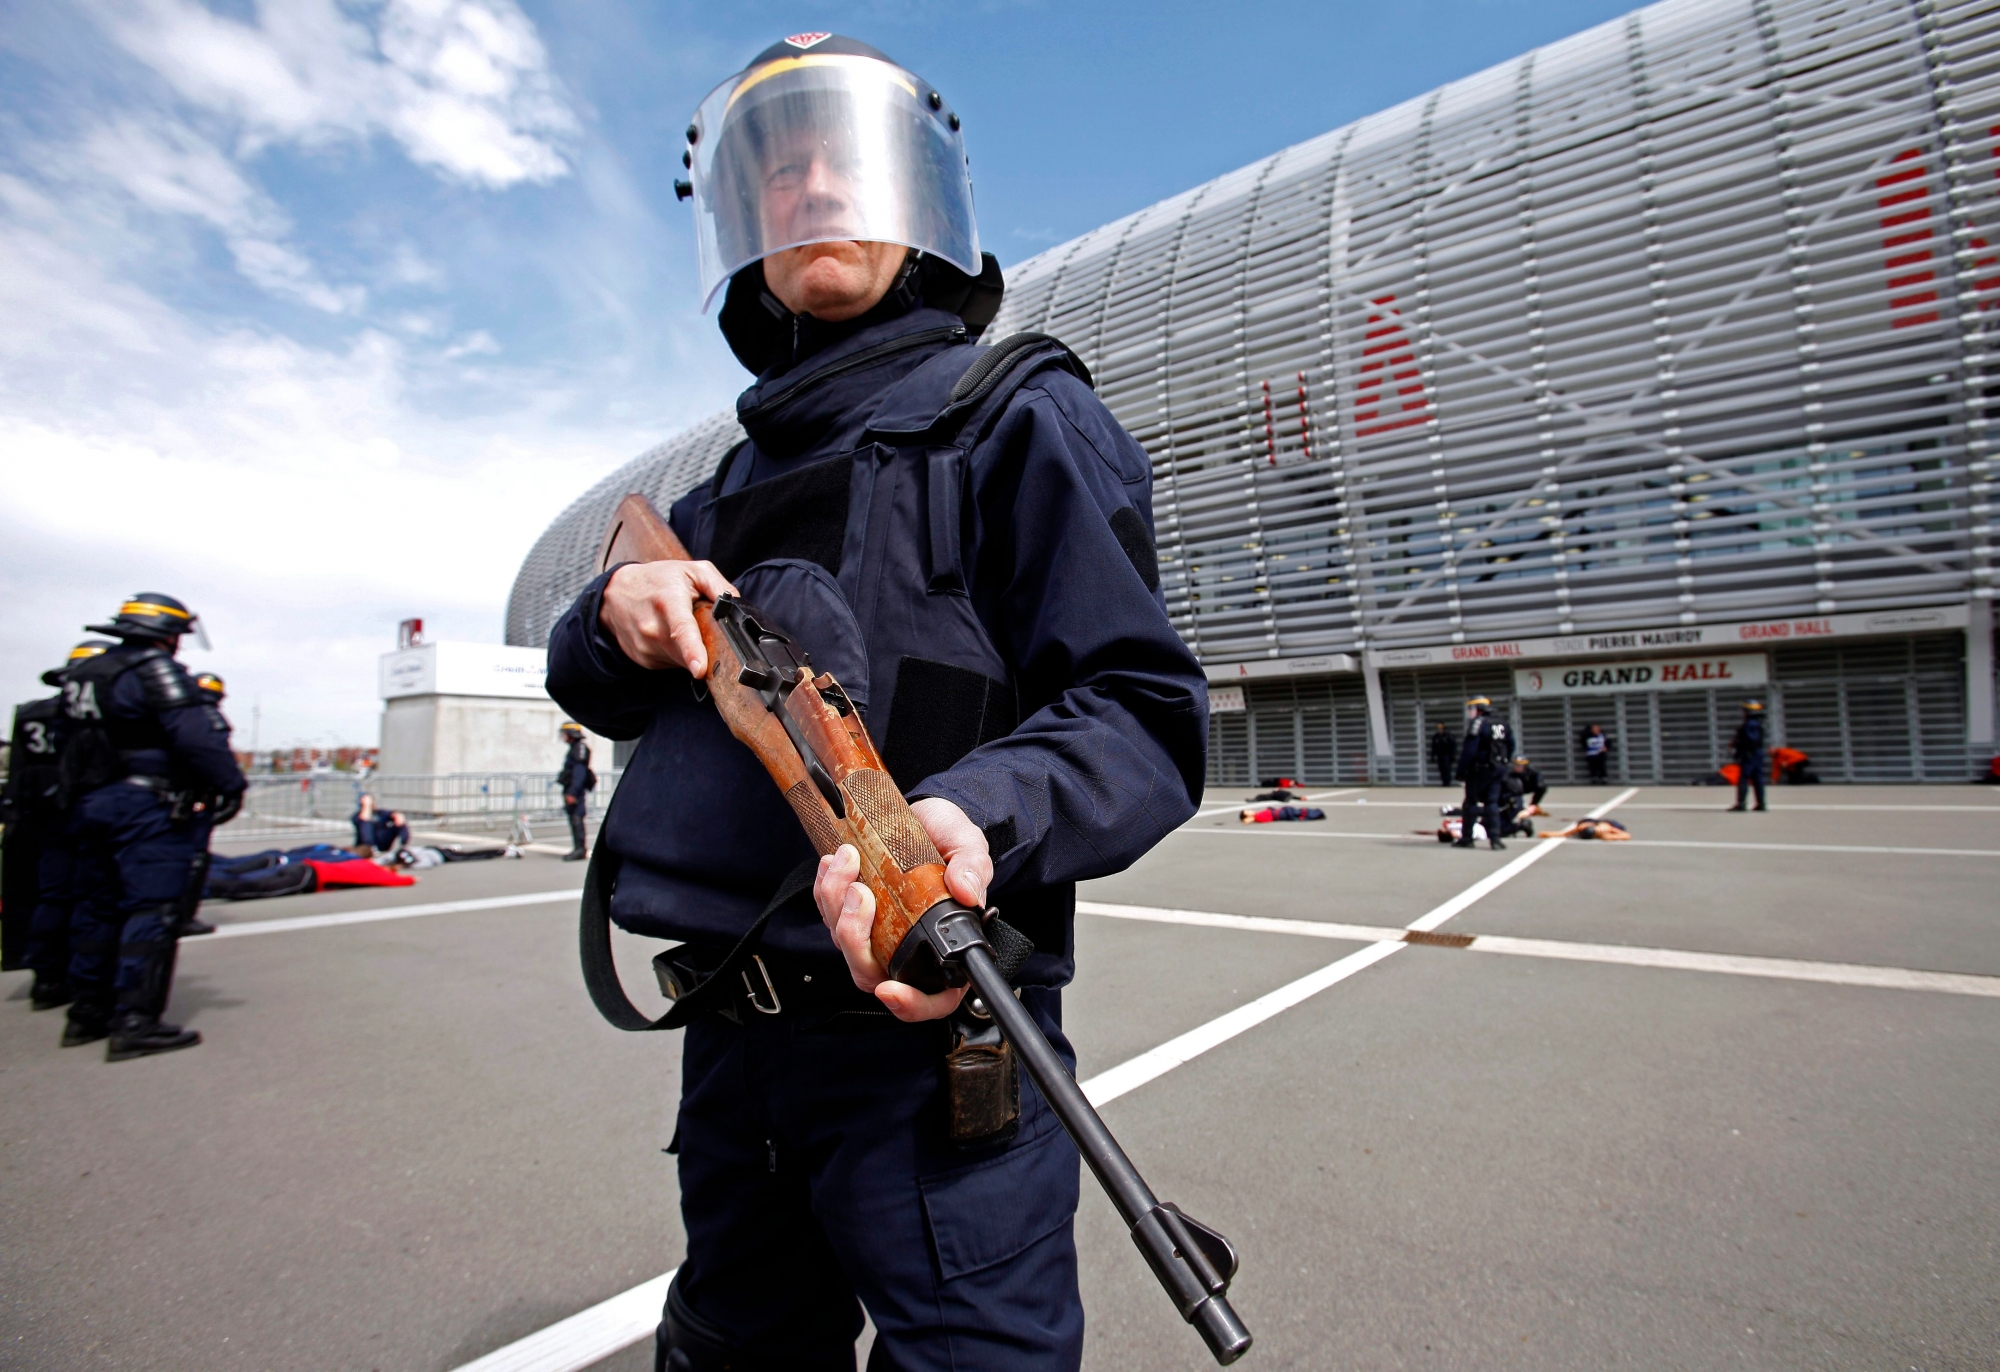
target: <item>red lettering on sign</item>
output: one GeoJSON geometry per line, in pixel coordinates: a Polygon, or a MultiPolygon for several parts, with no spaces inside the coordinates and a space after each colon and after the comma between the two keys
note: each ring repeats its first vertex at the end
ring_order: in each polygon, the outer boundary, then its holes
{"type": "Polygon", "coordinates": [[[1792,627],[1792,631],[1800,636],[1831,635],[1834,631],[1829,619],[1797,621],[1792,627]]]}

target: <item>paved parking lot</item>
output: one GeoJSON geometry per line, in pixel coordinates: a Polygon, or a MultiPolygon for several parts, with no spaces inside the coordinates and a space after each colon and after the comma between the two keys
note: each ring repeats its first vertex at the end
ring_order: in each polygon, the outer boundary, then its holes
{"type": "MultiPolygon", "coordinates": [[[[1328,793],[1325,823],[1241,827],[1229,792],[1129,873],[1087,886],[1067,1018],[1089,1089],[1157,1191],[1230,1234],[1244,1254],[1236,1301],[1259,1341],[1244,1365],[1274,1368],[1992,1368],[2000,1360],[2000,796],[1983,788],[1815,788],[1774,791],[1772,814],[1726,815],[1724,793],[1690,788],[1558,790],[1549,803],[1565,817],[1613,803],[1636,840],[1450,851],[1428,838],[1442,793],[1403,789],[1328,793]],[[1442,939],[1401,941],[1414,922],[1442,939]]],[[[574,965],[574,867],[534,856],[431,871],[420,886],[211,908],[209,918],[238,928],[346,912],[432,912],[235,934],[188,944],[173,1010],[208,1036],[193,1052],[109,1067],[96,1049],[57,1050],[58,1018],[27,1011],[25,975],[0,981],[0,1151],[8,1241],[0,1247],[0,1363],[11,1368],[377,1368],[451,1372],[662,1274],[681,1256],[669,1139],[678,1036],[623,1036],[597,1021],[574,965]]],[[[1080,1230],[1092,1369],[1208,1366],[1198,1340],[1176,1320],[1103,1199],[1086,1183],[1080,1230]]],[[[644,946],[631,943],[626,982],[641,996],[644,946]]],[[[649,1367],[638,1347],[599,1365],[649,1367]]]]}

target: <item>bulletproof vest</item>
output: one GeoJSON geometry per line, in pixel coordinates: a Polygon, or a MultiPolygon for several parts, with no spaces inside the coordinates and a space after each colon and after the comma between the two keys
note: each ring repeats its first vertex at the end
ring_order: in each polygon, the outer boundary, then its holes
{"type": "MultiPolygon", "coordinates": [[[[979,535],[974,456],[1016,391],[1036,373],[1058,366],[1089,382],[1088,370],[1062,343],[1040,334],[1020,334],[986,350],[967,344],[958,338],[930,340],[935,352],[867,402],[845,431],[859,440],[769,479],[752,482],[748,443],[726,454],[699,503],[687,541],[692,555],[712,561],[770,621],[799,638],[818,670],[832,672],[859,708],[894,780],[905,792],[985,743],[1013,732],[1018,700],[1008,664],[980,621],[972,601],[979,535]]],[[[675,848],[670,860],[687,876],[707,868],[709,886],[741,889],[755,872],[765,893],[812,851],[789,808],[754,759],[711,712],[661,715],[632,764],[673,773],[677,791],[671,812],[641,810],[637,788],[621,787],[606,823],[615,834],[621,822],[654,824],[654,841],[675,848]]],[[[686,926],[650,930],[625,915],[614,898],[613,913],[630,930],[679,937],[698,936],[686,926]]],[[[782,921],[766,937],[766,946],[786,943],[782,921]]],[[[1013,845],[1005,833],[988,835],[996,852],[1013,845]]],[[[758,908],[746,900],[744,923],[758,908]]]]}
{"type": "MultiPolygon", "coordinates": [[[[1040,369],[1063,366],[1088,380],[1088,371],[1063,344],[1042,334],[1019,334],[987,349],[964,343],[945,347],[884,393],[868,418],[860,447],[751,485],[745,444],[724,458],[698,516],[692,550],[731,577],[767,582],[779,562],[805,563],[804,576],[822,574],[834,581],[853,621],[842,683],[862,710],[892,778],[906,791],[984,743],[1010,734],[1018,721],[1016,693],[1009,669],[972,607],[970,559],[978,536],[971,458],[1016,390],[1040,369]]],[[[760,603],[781,624],[788,624],[781,608],[760,603]]]]}
{"type": "Polygon", "coordinates": [[[115,649],[86,660],[69,669],[64,678],[64,709],[71,731],[61,759],[61,788],[66,801],[132,773],[132,755],[153,752],[170,755],[171,743],[159,717],[162,711],[198,703],[191,683],[163,649],[150,647],[131,652],[115,649]],[[112,706],[115,685],[127,672],[136,672],[144,689],[145,708],[136,712],[119,711],[112,706]]]}
{"type": "Polygon", "coordinates": [[[11,793],[23,817],[46,817],[59,809],[58,797],[61,757],[70,731],[61,695],[22,704],[16,709],[10,767],[11,793]]]}

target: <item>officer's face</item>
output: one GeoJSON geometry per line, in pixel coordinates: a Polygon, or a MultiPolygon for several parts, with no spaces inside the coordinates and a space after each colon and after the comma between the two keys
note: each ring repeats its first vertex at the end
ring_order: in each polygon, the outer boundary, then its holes
{"type": "Polygon", "coordinates": [[[856,210],[853,160],[842,145],[808,131],[793,131],[781,137],[765,153],[759,209],[765,243],[795,242],[809,238],[858,238],[860,222],[856,210]]]}

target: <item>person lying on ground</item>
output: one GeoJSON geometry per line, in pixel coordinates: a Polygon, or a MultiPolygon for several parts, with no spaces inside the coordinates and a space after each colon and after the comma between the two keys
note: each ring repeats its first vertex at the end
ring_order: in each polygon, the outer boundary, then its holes
{"type": "Polygon", "coordinates": [[[1239,813],[1239,823],[1261,823],[1324,820],[1325,812],[1318,808],[1304,808],[1286,805],[1281,807],[1246,807],[1239,813]]]}

